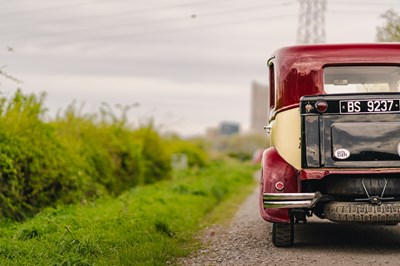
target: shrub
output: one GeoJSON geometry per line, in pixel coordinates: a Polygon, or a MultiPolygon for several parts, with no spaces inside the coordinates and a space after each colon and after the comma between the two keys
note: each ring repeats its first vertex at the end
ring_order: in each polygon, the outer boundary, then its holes
{"type": "Polygon", "coordinates": [[[170,159],[162,139],[151,124],[135,130],[130,128],[126,122],[126,113],[128,109],[124,109],[121,117],[115,116],[110,110],[102,109],[100,115],[96,114],[81,115],[73,104],[68,107],[63,115],[57,117],[53,122],[45,122],[43,118],[46,111],[42,104],[46,96],[24,95],[19,89],[11,99],[0,98],[0,212],[1,216],[20,220],[36,212],[46,206],[53,206],[59,203],[70,203],[87,200],[107,194],[112,195],[118,195],[124,191],[139,184],[152,183],[169,177],[171,172],[170,159]]]}
{"type": "Polygon", "coordinates": [[[1,99],[0,110],[0,197],[1,215],[21,219],[43,206],[50,205],[62,198],[68,191],[70,187],[76,187],[77,185],[68,166],[69,159],[55,137],[54,130],[47,124],[42,121],[41,117],[44,113],[43,103],[44,95],[37,97],[33,95],[24,95],[18,90],[10,100],[1,99]]]}
{"type": "Polygon", "coordinates": [[[187,162],[189,167],[203,167],[207,165],[208,161],[208,156],[205,145],[203,141],[197,139],[187,140],[183,140],[177,137],[178,136],[174,136],[169,138],[167,142],[167,147],[168,151],[171,155],[176,154],[185,154],[187,157],[187,162]]]}
{"type": "Polygon", "coordinates": [[[124,124],[116,121],[107,123],[104,119],[98,120],[96,115],[80,115],[72,104],[67,110],[63,117],[58,117],[54,124],[60,140],[67,151],[75,156],[80,162],[80,169],[87,178],[85,193],[87,197],[102,195],[105,192],[112,194],[118,194],[130,187],[144,183],[143,178],[143,170],[141,154],[141,146],[131,136],[132,132],[124,124]]]}
{"type": "Polygon", "coordinates": [[[132,135],[136,142],[140,143],[141,147],[141,151],[143,163],[143,167],[144,183],[148,184],[165,179],[169,177],[171,172],[171,160],[169,154],[165,151],[164,144],[159,135],[155,130],[151,122],[148,125],[138,129],[132,135]]]}

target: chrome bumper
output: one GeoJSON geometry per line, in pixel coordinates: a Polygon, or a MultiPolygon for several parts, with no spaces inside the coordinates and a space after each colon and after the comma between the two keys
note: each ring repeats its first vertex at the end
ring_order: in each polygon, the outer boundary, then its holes
{"type": "Polygon", "coordinates": [[[313,193],[263,193],[263,202],[264,208],[310,208],[314,207],[316,203],[320,200],[322,196],[320,192],[313,193]]]}

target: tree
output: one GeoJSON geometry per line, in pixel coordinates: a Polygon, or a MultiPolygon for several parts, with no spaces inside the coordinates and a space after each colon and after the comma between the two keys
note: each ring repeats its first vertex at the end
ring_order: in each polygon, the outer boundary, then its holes
{"type": "Polygon", "coordinates": [[[380,42],[393,42],[400,41],[400,16],[394,9],[390,9],[380,16],[385,20],[385,24],[383,26],[377,27],[377,31],[376,40],[380,42]]]}

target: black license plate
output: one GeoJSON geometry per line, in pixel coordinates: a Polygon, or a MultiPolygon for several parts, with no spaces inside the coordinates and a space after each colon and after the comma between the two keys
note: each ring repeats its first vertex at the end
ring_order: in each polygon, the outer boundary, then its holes
{"type": "Polygon", "coordinates": [[[352,114],[359,113],[385,113],[400,112],[400,99],[376,99],[374,100],[346,100],[340,101],[340,113],[352,114]]]}

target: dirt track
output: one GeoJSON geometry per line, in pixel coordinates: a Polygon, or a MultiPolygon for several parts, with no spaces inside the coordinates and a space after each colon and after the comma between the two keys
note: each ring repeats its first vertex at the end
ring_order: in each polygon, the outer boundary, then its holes
{"type": "Polygon", "coordinates": [[[258,189],[255,189],[253,194],[243,203],[231,223],[228,227],[215,227],[207,229],[202,238],[205,244],[204,248],[190,257],[179,262],[183,265],[327,265],[400,265],[400,226],[385,226],[337,224],[317,219],[312,219],[306,224],[299,224],[295,226],[295,242],[293,248],[275,248],[271,242],[271,224],[264,221],[260,218],[258,210],[258,189]]]}

